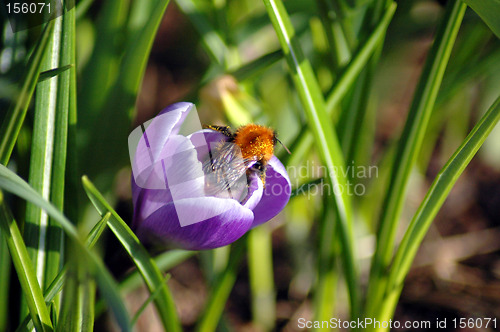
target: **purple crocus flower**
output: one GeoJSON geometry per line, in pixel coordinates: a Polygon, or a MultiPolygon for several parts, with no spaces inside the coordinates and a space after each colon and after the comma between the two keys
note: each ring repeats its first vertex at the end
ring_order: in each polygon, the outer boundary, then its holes
{"type": "Polygon", "coordinates": [[[245,187],[236,194],[228,195],[221,194],[214,196],[207,195],[202,165],[209,152],[214,152],[214,147],[228,140],[223,134],[209,129],[199,130],[188,136],[179,135],[179,130],[189,113],[193,114],[194,104],[182,102],[168,106],[156,117],[133,132],[129,138],[133,176],[132,185],[134,212],[132,227],[141,240],[167,246],[175,246],[192,250],[211,249],[227,245],[237,240],[250,229],[269,220],[278,214],[286,205],[290,197],[291,187],[289,177],[282,164],[274,155],[267,165],[265,187],[257,174],[251,172],[246,180],[244,175],[245,187]]]}

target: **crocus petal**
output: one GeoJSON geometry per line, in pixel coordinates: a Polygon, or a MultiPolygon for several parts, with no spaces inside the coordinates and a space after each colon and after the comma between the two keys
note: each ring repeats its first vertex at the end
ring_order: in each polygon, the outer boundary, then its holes
{"type": "Polygon", "coordinates": [[[179,102],[170,105],[163,109],[157,116],[157,117],[167,113],[171,114],[175,114],[176,119],[167,124],[167,125],[163,130],[168,131],[167,136],[172,135],[177,135],[185,119],[194,106],[194,104],[187,102],[179,102]]]}
{"type": "Polygon", "coordinates": [[[190,139],[198,154],[198,160],[203,161],[207,156],[209,147],[211,149],[221,142],[226,142],[230,139],[221,133],[210,129],[203,129],[205,130],[198,131],[188,136],[187,138],[190,139]]]}
{"type": "Polygon", "coordinates": [[[291,191],[291,183],[285,168],[276,156],[273,156],[267,164],[266,177],[266,182],[262,197],[258,204],[253,210],[255,216],[252,227],[259,225],[269,220],[278,214],[286,205],[290,199],[291,191]]]}
{"type": "MultiPolygon", "coordinates": [[[[174,153],[178,153],[184,150],[190,149],[191,144],[184,146],[174,142],[180,137],[177,134],[183,122],[190,111],[194,108],[194,104],[182,102],[171,105],[166,108],[157,116],[140,127],[136,128],[129,136],[129,149],[131,152],[131,161],[136,183],[141,187],[153,189],[162,189],[166,187],[162,180],[162,173],[161,160],[171,156],[174,153]],[[167,148],[175,144],[175,149],[167,148]]],[[[186,140],[181,142],[188,142],[186,140]]]]}
{"type": "Polygon", "coordinates": [[[134,217],[133,226],[135,227],[140,221],[145,219],[152,213],[165,204],[178,199],[204,196],[204,176],[201,163],[197,158],[197,154],[191,142],[188,138],[179,135],[175,135],[167,141],[164,149],[171,149],[171,156],[157,162],[151,166],[151,172],[144,172],[138,176],[133,173],[132,180],[132,187],[134,207],[134,217]],[[174,153],[180,146],[183,151],[179,153],[174,153]],[[186,150],[186,146],[191,148],[186,150]]]}
{"type": "Polygon", "coordinates": [[[263,183],[259,177],[256,173],[251,173],[249,177],[250,180],[248,188],[248,192],[247,196],[242,203],[244,207],[249,208],[247,209],[253,210],[258,204],[261,201],[264,189],[263,183]]]}
{"type": "Polygon", "coordinates": [[[253,214],[251,210],[242,206],[237,201],[230,199],[223,199],[212,197],[203,197],[176,201],[175,204],[169,203],[158,209],[146,219],[140,223],[136,233],[141,239],[155,242],[165,245],[170,245],[174,244],[183,248],[192,250],[211,249],[227,245],[235,241],[248,231],[252,224],[253,218],[253,214]],[[181,227],[176,210],[179,206],[183,209],[192,211],[193,217],[200,218],[196,214],[207,212],[210,214],[217,214],[217,211],[223,211],[222,213],[207,220],[186,226],[181,227]]]}
{"type": "Polygon", "coordinates": [[[145,189],[137,185],[135,181],[133,175],[131,180],[133,197],[134,212],[132,226],[133,230],[137,228],[141,222],[151,215],[154,212],[163,206],[167,203],[172,201],[172,197],[169,189],[145,189]]]}

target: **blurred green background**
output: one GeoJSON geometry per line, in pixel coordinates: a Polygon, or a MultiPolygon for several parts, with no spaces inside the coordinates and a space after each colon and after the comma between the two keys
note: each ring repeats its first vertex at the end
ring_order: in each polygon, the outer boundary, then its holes
{"type": "MultiPolygon", "coordinates": [[[[127,223],[131,221],[132,212],[127,137],[134,128],[154,116],[164,107],[178,101],[195,102],[202,123],[240,125],[251,121],[276,128],[283,143],[292,150],[291,156],[278,146],[276,153],[288,167],[294,189],[323,178],[317,146],[300,145],[300,138],[306,135],[308,121],[264,3],[248,0],[188,0],[166,1],[82,1],[76,3],[75,47],[76,65],[67,71],[75,75],[76,99],[69,99],[77,111],[77,121],[69,120],[68,167],[76,180],[66,180],[64,213],[82,229],[89,230],[99,217],[89,203],[78,178],[87,174],[127,223]]],[[[399,1],[394,17],[370,55],[333,108],[332,122],[339,139],[347,167],[374,167],[376,174],[348,176],[349,183],[363,191],[351,197],[354,214],[353,232],[360,278],[360,293],[366,292],[375,245],[378,219],[391,174],[391,165],[422,71],[447,1],[399,1]]],[[[228,298],[222,297],[224,311],[217,331],[298,331],[297,318],[349,317],[349,297],[341,267],[342,248],[336,226],[323,221],[335,219],[328,196],[305,190],[297,194],[279,216],[249,234],[247,250],[233,271],[234,285],[227,284],[228,298]]],[[[428,232],[404,284],[394,320],[407,321],[500,316],[500,127],[496,127],[456,184],[428,232]]],[[[409,182],[396,237],[398,243],[435,177],[500,92],[500,42],[477,13],[467,8],[409,182]]],[[[310,62],[323,96],[329,96],[379,24],[382,16],[373,6],[373,1],[286,0],[285,5],[305,56],[310,62]]],[[[184,257],[170,271],[168,283],[184,330],[203,330],[199,323],[228,263],[229,247],[184,257]]],[[[32,47],[42,32],[41,26],[12,34],[4,17],[0,56],[0,121],[6,121],[8,106],[15,102],[32,47]]],[[[8,167],[25,179],[30,179],[30,161],[34,144],[35,100],[29,106],[8,167]]],[[[124,280],[133,266],[110,233],[98,249],[110,270],[119,281],[124,280]]],[[[162,331],[161,320],[151,304],[137,320],[137,331],[162,331]]],[[[127,287],[125,304],[132,313],[149,297],[145,286],[127,287]]],[[[24,201],[10,196],[7,203],[21,224],[27,213],[24,201]]],[[[10,281],[13,287],[4,298],[13,307],[21,305],[14,295],[21,292],[12,269],[10,281]]],[[[117,330],[107,315],[97,315],[95,330],[117,330]]],[[[14,330],[23,308],[7,319],[3,310],[3,329],[14,330]]]]}

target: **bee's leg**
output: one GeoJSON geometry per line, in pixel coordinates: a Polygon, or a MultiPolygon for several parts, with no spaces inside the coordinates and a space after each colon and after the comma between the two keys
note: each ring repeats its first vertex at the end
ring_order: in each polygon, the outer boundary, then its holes
{"type": "Polygon", "coordinates": [[[263,184],[263,185],[265,189],[266,181],[266,165],[260,161],[257,161],[253,167],[259,174],[259,176],[263,184]]]}
{"type": "Polygon", "coordinates": [[[220,132],[222,134],[230,138],[234,138],[234,134],[229,126],[208,125],[207,125],[202,126],[206,129],[209,129],[220,132]]]}

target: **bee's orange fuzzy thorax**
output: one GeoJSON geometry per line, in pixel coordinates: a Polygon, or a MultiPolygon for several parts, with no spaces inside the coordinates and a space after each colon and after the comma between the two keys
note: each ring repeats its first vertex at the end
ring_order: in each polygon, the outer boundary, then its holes
{"type": "Polygon", "coordinates": [[[256,159],[266,163],[270,160],[274,153],[275,135],[274,131],[266,127],[254,124],[248,124],[238,129],[235,135],[234,142],[236,144],[240,147],[243,158],[249,158],[256,157],[256,159]]]}

